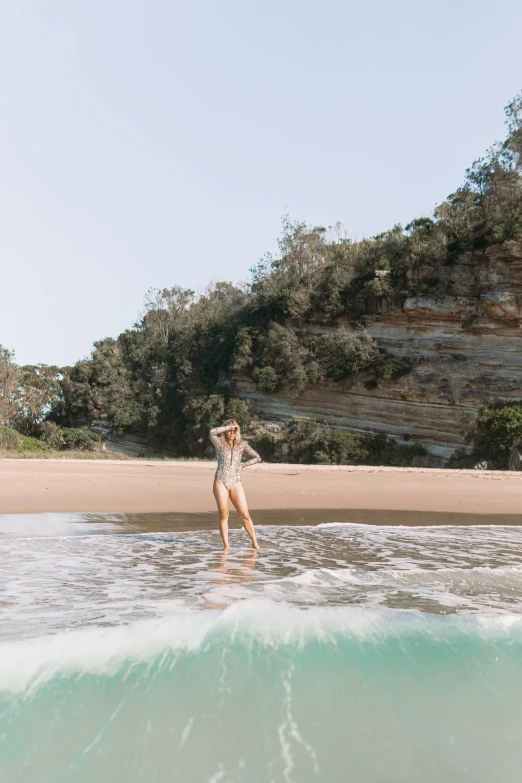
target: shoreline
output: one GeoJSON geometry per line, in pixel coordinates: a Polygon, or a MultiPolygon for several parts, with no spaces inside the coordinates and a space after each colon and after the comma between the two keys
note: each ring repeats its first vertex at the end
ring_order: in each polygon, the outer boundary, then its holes
{"type": "MultiPolygon", "coordinates": [[[[379,466],[323,466],[276,463],[262,463],[246,470],[243,477],[251,511],[314,511],[317,517],[329,512],[399,512],[406,516],[413,512],[433,514],[471,514],[483,519],[508,515],[520,515],[522,522],[522,475],[516,472],[383,467],[379,466]]],[[[211,485],[216,465],[215,461],[118,460],[0,459],[0,514],[49,513],[57,512],[88,513],[202,513],[216,511],[211,485]]]]}

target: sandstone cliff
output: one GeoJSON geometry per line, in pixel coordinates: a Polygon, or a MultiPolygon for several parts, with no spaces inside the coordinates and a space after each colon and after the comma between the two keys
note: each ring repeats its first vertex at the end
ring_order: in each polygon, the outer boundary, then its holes
{"type": "MultiPolygon", "coordinates": [[[[509,242],[489,248],[485,253],[466,253],[452,266],[420,267],[411,274],[412,288],[427,292],[398,302],[388,297],[371,297],[361,322],[383,350],[412,362],[414,370],[397,380],[380,383],[371,391],[364,386],[369,376],[363,373],[342,384],[331,384],[307,389],[296,396],[288,388],[272,395],[258,391],[250,378],[233,378],[234,393],[248,401],[254,411],[265,418],[283,420],[293,416],[314,417],[333,426],[368,433],[385,432],[400,441],[422,443],[434,454],[447,458],[463,441],[463,434],[473,421],[479,407],[488,401],[521,399],[522,394],[521,309],[522,297],[522,242],[509,242]]],[[[341,321],[335,327],[315,329],[325,333],[341,326],[341,321]]]]}

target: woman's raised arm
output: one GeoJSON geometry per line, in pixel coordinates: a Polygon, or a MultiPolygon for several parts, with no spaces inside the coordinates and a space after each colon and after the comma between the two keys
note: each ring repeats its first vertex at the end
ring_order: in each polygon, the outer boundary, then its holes
{"type": "Polygon", "coordinates": [[[227,426],[215,427],[210,430],[210,438],[213,444],[217,449],[220,445],[220,440],[218,436],[223,433],[232,429],[234,429],[234,425],[225,425],[227,426]]]}

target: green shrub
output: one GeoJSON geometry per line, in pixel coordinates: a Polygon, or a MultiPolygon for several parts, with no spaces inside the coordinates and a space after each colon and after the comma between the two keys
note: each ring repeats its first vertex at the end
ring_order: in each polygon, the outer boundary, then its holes
{"type": "Polygon", "coordinates": [[[454,451],[446,462],[445,467],[452,469],[472,469],[478,462],[482,461],[479,455],[474,452],[470,452],[463,447],[459,447],[454,451]]]}
{"type": "Polygon", "coordinates": [[[214,427],[220,426],[225,419],[225,396],[220,394],[214,394],[207,397],[194,397],[190,399],[183,410],[184,417],[186,422],[186,430],[183,437],[191,455],[196,456],[205,456],[209,457],[214,453],[209,438],[209,430],[214,427]]]}
{"type": "MultiPolygon", "coordinates": [[[[407,361],[398,359],[387,352],[378,348],[377,343],[365,331],[351,332],[341,330],[335,334],[321,335],[312,339],[310,349],[322,374],[329,379],[339,382],[360,371],[369,370],[374,372],[375,377],[364,384],[370,390],[377,386],[377,379],[388,380],[400,377],[411,370],[411,366],[407,361]]],[[[319,375],[317,382],[321,380],[319,375]]]]}
{"type": "Polygon", "coordinates": [[[54,450],[59,450],[65,447],[66,442],[62,428],[58,426],[55,422],[49,421],[44,421],[39,426],[39,436],[41,441],[54,450]]]}
{"type": "Polygon", "coordinates": [[[368,452],[363,443],[361,438],[347,431],[328,427],[321,427],[315,419],[303,418],[293,418],[289,423],[281,439],[277,442],[276,449],[277,456],[284,461],[308,464],[342,465],[365,462],[368,452]]]}
{"type": "Polygon", "coordinates": [[[315,419],[305,418],[293,418],[289,422],[278,445],[277,456],[280,461],[304,463],[313,463],[313,456],[319,432],[319,424],[315,419]]]}
{"type": "Polygon", "coordinates": [[[241,399],[232,397],[227,400],[224,394],[214,394],[207,397],[193,397],[184,408],[184,415],[187,422],[187,427],[184,438],[189,448],[191,456],[212,457],[214,452],[209,437],[209,430],[214,427],[220,426],[225,420],[233,418],[237,421],[241,429],[245,429],[252,420],[252,415],[246,403],[241,399]]]}
{"type": "Polygon", "coordinates": [[[0,426],[0,448],[12,450],[18,450],[21,445],[23,440],[23,436],[15,430],[11,428],[3,426],[0,426]]]}
{"type": "Polygon", "coordinates": [[[326,427],[320,434],[317,439],[317,450],[314,451],[313,457],[315,462],[319,464],[343,465],[356,463],[358,464],[365,463],[369,456],[369,452],[362,439],[354,434],[344,430],[326,427]]]}
{"type": "Polygon", "coordinates": [[[271,462],[277,461],[276,459],[277,439],[273,434],[266,432],[258,434],[256,433],[248,437],[248,441],[252,447],[256,450],[264,461],[271,462]]]}
{"type": "Polygon", "coordinates": [[[312,354],[326,376],[334,381],[341,381],[354,373],[368,368],[374,365],[379,355],[379,350],[374,340],[365,332],[354,333],[343,330],[335,334],[321,335],[312,339],[311,350],[312,354]]]}
{"type": "Polygon", "coordinates": [[[252,350],[253,342],[252,329],[245,327],[239,328],[235,338],[235,347],[234,354],[231,361],[230,368],[233,372],[248,372],[252,366],[253,356],[252,350]]]}
{"type": "Polygon", "coordinates": [[[419,444],[400,444],[383,433],[379,433],[365,438],[364,442],[368,450],[368,464],[404,467],[429,466],[435,460],[429,456],[427,449],[423,446],[419,444]]]}
{"type": "Polygon", "coordinates": [[[290,387],[297,391],[302,390],[306,385],[306,366],[308,357],[306,349],[301,345],[298,338],[293,329],[287,328],[272,322],[267,332],[259,339],[258,358],[258,364],[251,374],[258,387],[265,391],[273,392],[277,390],[282,383],[286,383],[290,387]]]}
{"type": "Polygon", "coordinates": [[[91,451],[99,451],[102,447],[102,439],[98,434],[94,433],[87,428],[63,428],[62,433],[66,450],[91,451]]]}
{"type": "Polygon", "coordinates": [[[225,413],[224,420],[233,419],[238,422],[239,427],[243,430],[251,423],[253,416],[246,402],[240,398],[232,397],[226,402],[225,409],[225,413]]]}
{"type": "Polygon", "coordinates": [[[371,436],[359,435],[348,431],[321,425],[316,419],[303,417],[291,419],[280,435],[272,441],[272,449],[263,458],[279,462],[331,465],[383,465],[403,467],[416,466],[436,466],[439,462],[420,444],[400,444],[382,433],[371,436]]]}
{"type": "Polygon", "coordinates": [[[323,371],[319,363],[315,360],[311,360],[307,365],[305,370],[306,376],[306,386],[314,386],[324,381],[325,376],[323,371]]]}
{"type": "Polygon", "coordinates": [[[467,442],[472,445],[477,461],[481,459],[491,460],[501,467],[507,467],[509,455],[512,448],[522,440],[522,400],[508,403],[499,403],[483,407],[478,414],[475,426],[466,436],[467,442]]]}
{"type": "Polygon", "coordinates": [[[413,366],[407,361],[396,357],[381,349],[377,358],[374,364],[376,378],[381,379],[385,381],[398,378],[410,372],[413,366]]]}
{"type": "Polygon", "coordinates": [[[266,367],[255,368],[252,373],[252,378],[256,384],[257,388],[264,392],[273,393],[277,391],[279,387],[279,380],[276,372],[274,368],[270,366],[264,366],[266,367]]]}
{"type": "Polygon", "coordinates": [[[9,451],[17,452],[21,454],[29,452],[46,452],[50,450],[48,445],[35,438],[23,435],[11,428],[0,425],[0,448],[9,451]]]}

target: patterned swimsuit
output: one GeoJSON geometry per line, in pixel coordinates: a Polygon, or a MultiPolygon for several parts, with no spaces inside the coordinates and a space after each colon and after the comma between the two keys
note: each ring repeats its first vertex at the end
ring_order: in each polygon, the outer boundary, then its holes
{"type": "Polygon", "coordinates": [[[255,450],[243,441],[238,445],[231,447],[225,439],[221,440],[218,436],[222,433],[228,430],[228,426],[212,428],[209,434],[212,442],[216,449],[218,464],[216,473],[216,477],[222,482],[228,491],[236,484],[241,481],[239,467],[242,462],[243,453],[250,455],[251,459],[243,463],[242,468],[247,467],[262,461],[260,457],[255,450]]]}

